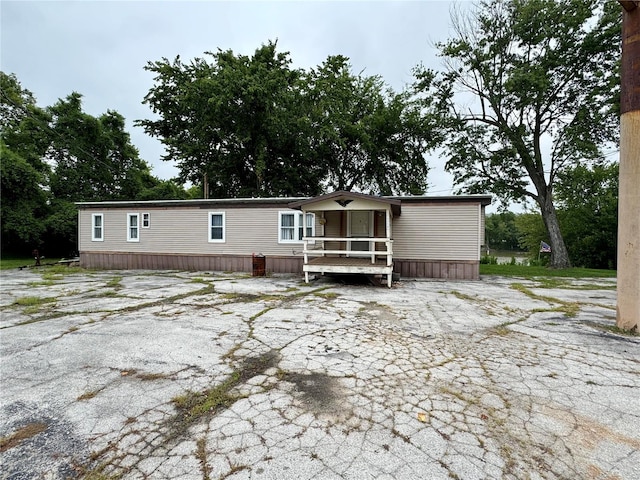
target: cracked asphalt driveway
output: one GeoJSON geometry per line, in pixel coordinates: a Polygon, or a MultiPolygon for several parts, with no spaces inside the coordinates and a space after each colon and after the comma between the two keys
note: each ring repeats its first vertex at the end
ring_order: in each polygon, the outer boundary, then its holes
{"type": "Polygon", "coordinates": [[[615,328],[615,279],[525,280],[490,277],[477,282],[401,281],[391,289],[339,284],[323,279],[307,285],[295,277],[250,278],[240,275],[217,273],[70,270],[62,274],[33,271],[3,271],[0,292],[1,415],[0,420],[0,479],[122,478],[193,479],[577,479],[640,479],[640,337],[619,334],[615,328]]]}

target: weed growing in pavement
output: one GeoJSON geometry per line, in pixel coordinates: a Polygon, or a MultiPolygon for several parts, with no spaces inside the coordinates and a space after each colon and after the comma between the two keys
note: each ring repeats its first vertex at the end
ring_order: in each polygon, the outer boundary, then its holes
{"type": "Polygon", "coordinates": [[[122,276],[116,276],[106,283],[106,287],[111,288],[118,290],[122,288],[121,282],[122,280],[122,276]]]}
{"type": "Polygon", "coordinates": [[[228,407],[236,401],[245,396],[232,392],[233,389],[253,377],[276,365],[279,358],[277,352],[271,351],[260,356],[247,358],[220,384],[200,392],[189,391],[182,395],[173,398],[173,402],[179,413],[168,422],[175,434],[179,435],[186,431],[191,425],[200,419],[214,414],[219,411],[228,407]]]}
{"type": "Polygon", "coordinates": [[[316,292],[312,294],[316,297],[322,298],[326,300],[331,300],[336,298],[340,295],[339,294],[335,292],[328,292],[324,293],[320,292],[316,292]]]}
{"type": "Polygon", "coordinates": [[[51,303],[56,301],[57,299],[53,297],[40,297],[31,296],[27,297],[23,297],[19,298],[14,301],[14,305],[29,307],[34,306],[40,306],[47,303],[51,303]]]}
{"type": "Polygon", "coordinates": [[[246,465],[232,464],[229,471],[225,474],[219,477],[220,480],[223,480],[243,470],[246,470],[250,468],[246,465]]]}
{"type": "Polygon", "coordinates": [[[64,279],[64,275],[53,272],[51,272],[47,271],[42,274],[42,277],[44,281],[49,281],[53,282],[57,281],[62,280],[64,279]]]}
{"type": "MultiPolygon", "coordinates": [[[[477,301],[479,300],[477,296],[471,296],[455,290],[451,290],[453,291],[448,292],[457,298],[463,300],[477,301]]],[[[445,293],[447,292],[442,292],[445,293]]]]}
{"type": "Polygon", "coordinates": [[[200,437],[196,442],[196,449],[195,456],[199,462],[203,480],[211,480],[209,475],[211,471],[211,467],[208,465],[206,451],[206,437],[200,437]]]}
{"type": "Polygon", "coordinates": [[[171,375],[164,373],[140,373],[136,375],[136,377],[143,381],[152,381],[156,380],[167,379],[171,377],[171,375]]]}
{"type": "Polygon", "coordinates": [[[79,401],[87,400],[95,397],[102,389],[98,389],[94,390],[88,391],[78,396],[76,400],[79,401]]]}
{"type": "Polygon", "coordinates": [[[584,324],[597,329],[603,331],[619,335],[632,337],[636,337],[640,336],[640,332],[636,329],[630,330],[625,330],[620,328],[615,325],[608,325],[595,322],[587,321],[584,324]]]}
{"type": "Polygon", "coordinates": [[[21,427],[11,435],[4,437],[0,437],[0,452],[4,452],[16,446],[22,442],[46,430],[48,426],[44,423],[36,422],[38,423],[31,423],[21,427]]]}
{"type": "Polygon", "coordinates": [[[534,279],[538,283],[535,288],[561,289],[576,290],[615,290],[617,285],[604,285],[588,283],[590,284],[573,285],[572,280],[574,279],[553,277],[543,277],[534,279]]]}
{"type": "Polygon", "coordinates": [[[533,299],[540,300],[550,304],[558,304],[558,307],[535,309],[533,311],[534,313],[541,312],[559,312],[563,313],[568,317],[575,317],[580,310],[580,305],[576,302],[571,302],[562,300],[552,297],[535,294],[535,293],[521,283],[511,283],[511,288],[520,292],[533,299]]]}
{"type": "Polygon", "coordinates": [[[53,280],[42,280],[44,281],[32,282],[28,282],[26,285],[31,288],[33,288],[49,286],[55,285],[56,282],[53,280]]]}
{"type": "Polygon", "coordinates": [[[54,265],[52,266],[46,267],[46,271],[43,272],[43,279],[45,276],[50,276],[59,275],[61,280],[65,275],[69,275],[83,273],[87,273],[86,269],[79,267],[75,267],[63,265],[54,265]]]}
{"type": "Polygon", "coordinates": [[[117,291],[113,290],[110,290],[102,292],[94,294],[96,295],[91,295],[92,298],[110,298],[117,297],[126,298],[125,296],[118,293],[117,291]]]}

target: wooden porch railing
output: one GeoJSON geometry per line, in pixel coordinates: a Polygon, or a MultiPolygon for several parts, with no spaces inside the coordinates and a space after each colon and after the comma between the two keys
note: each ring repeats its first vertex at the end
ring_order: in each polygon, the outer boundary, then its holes
{"type": "Polygon", "coordinates": [[[376,263],[376,257],[381,256],[386,256],[386,264],[390,267],[393,263],[393,252],[392,245],[393,241],[391,238],[369,237],[303,237],[303,245],[304,264],[307,265],[309,256],[343,255],[362,256],[370,256],[372,264],[376,263]],[[325,242],[355,242],[371,242],[373,245],[373,250],[325,249],[325,242]],[[375,247],[378,243],[385,243],[386,250],[376,250],[375,247]],[[310,245],[315,245],[316,248],[309,249],[310,245]],[[317,248],[318,244],[321,248],[317,248]]]}

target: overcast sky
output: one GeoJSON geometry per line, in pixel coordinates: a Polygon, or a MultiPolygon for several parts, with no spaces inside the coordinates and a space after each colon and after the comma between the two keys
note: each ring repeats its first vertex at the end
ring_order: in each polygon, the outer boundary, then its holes
{"type": "MultiPolygon", "coordinates": [[[[147,62],[179,55],[186,61],[218,48],[250,55],[262,44],[277,39],[279,51],[289,51],[295,67],[306,68],[317,66],[329,55],[341,54],[350,58],[354,71],[381,75],[390,86],[399,91],[412,80],[411,69],[421,63],[434,69],[441,66],[434,44],[450,37],[450,12],[453,2],[443,1],[384,2],[380,1],[330,2],[291,1],[233,2],[205,1],[2,1],[0,5],[0,65],[3,72],[15,74],[23,87],[33,92],[40,107],[49,106],[74,91],[83,95],[83,107],[87,113],[97,116],[111,109],[123,115],[133,143],[158,177],[167,179],[176,175],[177,171],[171,162],[161,162],[162,144],[132,125],[135,119],[151,118],[152,112],[141,102],[153,84],[151,74],[142,69],[147,62]]],[[[443,169],[444,160],[433,157],[428,160],[432,169],[429,176],[429,194],[447,195],[453,192],[451,178],[443,169]]],[[[459,0],[456,7],[469,8],[473,4],[459,0]]]]}

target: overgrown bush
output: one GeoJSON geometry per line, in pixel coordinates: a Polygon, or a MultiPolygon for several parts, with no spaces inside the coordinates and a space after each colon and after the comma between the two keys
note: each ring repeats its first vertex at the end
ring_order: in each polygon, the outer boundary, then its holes
{"type": "Polygon", "coordinates": [[[483,255],[480,260],[480,264],[485,264],[494,265],[498,264],[498,258],[495,256],[487,255],[483,255]]]}

